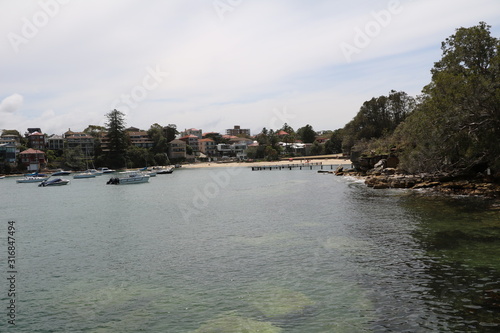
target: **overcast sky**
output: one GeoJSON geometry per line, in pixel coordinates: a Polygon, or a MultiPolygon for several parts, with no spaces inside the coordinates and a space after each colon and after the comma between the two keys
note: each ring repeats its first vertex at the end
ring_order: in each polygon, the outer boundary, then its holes
{"type": "Polygon", "coordinates": [[[82,132],[89,124],[104,125],[106,113],[115,108],[126,113],[126,125],[147,129],[156,122],[161,125],[176,124],[178,129],[201,128],[204,132],[221,131],[239,124],[257,134],[263,127],[277,129],[286,122],[295,129],[310,123],[316,131],[341,128],[355,116],[363,102],[377,96],[387,95],[392,88],[416,96],[430,80],[430,69],[441,57],[440,43],[454,33],[456,28],[474,26],[483,20],[490,25],[493,36],[500,37],[500,1],[496,0],[342,0],[76,0],[0,0],[0,129],[16,129],[24,133],[28,127],[39,127],[47,134],[61,134],[68,129],[82,132]]]}

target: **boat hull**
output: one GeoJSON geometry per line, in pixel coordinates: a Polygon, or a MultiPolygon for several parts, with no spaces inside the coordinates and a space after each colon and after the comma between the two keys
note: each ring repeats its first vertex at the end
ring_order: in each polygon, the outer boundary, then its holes
{"type": "Polygon", "coordinates": [[[42,182],[48,179],[48,177],[27,177],[23,179],[17,179],[16,182],[19,183],[33,183],[42,182]]]}
{"type": "Polygon", "coordinates": [[[121,185],[136,184],[145,183],[149,182],[150,175],[140,174],[131,174],[131,175],[124,177],[114,177],[109,179],[107,183],[107,184],[116,185],[121,185]]]}
{"type": "Polygon", "coordinates": [[[67,185],[70,181],[66,179],[56,179],[52,180],[47,180],[42,182],[37,186],[41,187],[56,186],[60,186],[67,185]]]}

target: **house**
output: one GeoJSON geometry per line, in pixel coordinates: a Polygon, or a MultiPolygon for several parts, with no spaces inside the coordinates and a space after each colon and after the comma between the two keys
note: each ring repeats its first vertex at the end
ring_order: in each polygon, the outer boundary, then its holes
{"type": "Polygon", "coordinates": [[[182,140],[176,139],[171,141],[168,145],[168,155],[170,159],[181,159],[186,158],[186,142],[182,140]]]}
{"type": "Polygon", "coordinates": [[[190,129],[186,129],[182,132],[180,134],[181,137],[186,137],[192,135],[196,136],[197,138],[202,139],[203,136],[202,131],[203,130],[199,129],[192,128],[190,129]]]}
{"type": "Polygon", "coordinates": [[[222,156],[226,156],[237,157],[241,159],[247,158],[246,157],[247,144],[243,144],[239,143],[241,144],[218,144],[217,147],[217,152],[222,156]]]}
{"type": "Polygon", "coordinates": [[[214,140],[213,140],[209,138],[205,139],[202,139],[198,140],[199,150],[199,151],[207,156],[215,156],[217,153],[217,146],[214,140]]]}
{"type": "Polygon", "coordinates": [[[64,149],[64,140],[63,136],[54,134],[47,138],[47,149],[55,151],[64,149]]]}
{"type": "Polygon", "coordinates": [[[45,152],[31,148],[30,148],[18,154],[21,156],[21,163],[26,167],[28,171],[37,171],[43,168],[45,168],[46,164],[45,152]]]}
{"type": "Polygon", "coordinates": [[[28,146],[36,150],[45,150],[46,146],[46,135],[40,132],[36,131],[35,132],[29,133],[27,137],[28,139],[28,146]]]}
{"type": "Polygon", "coordinates": [[[226,129],[226,134],[229,135],[234,136],[245,135],[250,136],[250,129],[240,129],[242,128],[238,125],[235,125],[233,129],[226,129]]]}
{"type": "Polygon", "coordinates": [[[17,147],[18,146],[21,144],[19,136],[14,134],[2,134],[0,137],[0,144],[10,143],[14,143],[17,147]]]}
{"type": "Polygon", "coordinates": [[[82,155],[88,158],[94,155],[94,141],[93,137],[83,132],[75,132],[69,131],[64,134],[64,141],[65,149],[79,149],[82,151],[82,155]]]}
{"type": "Polygon", "coordinates": [[[191,134],[180,138],[178,139],[184,141],[187,145],[191,146],[194,152],[198,152],[199,150],[198,143],[199,139],[198,136],[194,135],[191,134]]]}
{"type": "Polygon", "coordinates": [[[155,145],[154,144],[153,140],[149,137],[148,132],[144,131],[127,131],[127,133],[130,139],[131,144],[137,147],[144,148],[151,148],[155,145]]]}
{"type": "Polygon", "coordinates": [[[11,141],[11,142],[4,143],[0,143],[0,164],[6,164],[13,165],[16,163],[17,153],[17,149],[15,141],[11,141]]]}

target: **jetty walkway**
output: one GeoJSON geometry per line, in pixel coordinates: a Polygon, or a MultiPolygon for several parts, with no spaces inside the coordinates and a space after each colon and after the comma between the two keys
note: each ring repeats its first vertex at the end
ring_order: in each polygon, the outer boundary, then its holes
{"type": "Polygon", "coordinates": [[[332,164],[326,165],[321,162],[316,162],[312,163],[287,164],[268,165],[262,166],[251,166],[252,171],[275,170],[295,170],[299,169],[300,170],[333,170],[337,168],[340,164],[332,164]]]}

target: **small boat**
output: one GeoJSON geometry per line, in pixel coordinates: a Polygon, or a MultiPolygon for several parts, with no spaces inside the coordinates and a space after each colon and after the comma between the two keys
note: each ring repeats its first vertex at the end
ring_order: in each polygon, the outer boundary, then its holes
{"type": "Polygon", "coordinates": [[[71,173],[71,171],[57,170],[59,171],[57,171],[53,173],[52,172],[52,176],[57,176],[70,175],[71,173]]]}
{"type": "Polygon", "coordinates": [[[42,181],[38,186],[40,187],[53,186],[58,186],[67,185],[70,181],[70,180],[58,178],[54,178],[54,179],[42,181]]]}
{"type": "Polygon", "coordinates": [[[37,171],[38,172],[35,172],[23,175],[26,177],[49,177],[48,175],[44,174],[42,174],[37,171]]]}
{"type": "Polygon", "coordinates": [[[102,172],[103,173],[111,173],[116,172],[116,170],[110,169],[106,167],[100,167],[102,168],[98,168],[97,170],[102,172]]]}
{"type": "Polygon", "coordinates": [[[155,170],[157,174],[169,174],[173,173],[174,169],[174,167],[168,167],[164,168],[159,168],[155,170]]]}
{"type": "Polygon", "coordinates": [[[149,181],[150,176],[142,173],[133,171],[134,172],[124,172],[125,176],[119,177],[114,177],[109,179],[107,183],[108,184],[117,185],[134,184],[150,182],[149,181]]]}
{"type": "Polygon", "coordinates": [[[152,170],[148,170],[148,168],[146,167],[143,168],[138,170],[138,172],[141,172],[145,174],[150,176],[151,177],[156,177],[157,174],[156,171],[152,170]]]}
{"type": "Polygon", "coordinates": [[[6,177],[4,176],[0,176],[0,179],[4,179],[6,177]]]}
{"type": "Polygon", "coordinates": [[[16,182],[19,183],[32,183],[41,182],[48,179],[48,177],[32,176],[25,176],[25,177],[21,179],[17,179],[16,182]]]}
{"type": "Polygon", "coordinates": [[[91,173],[97,175],[95,176],[99,176],[103,175],[103,172],[95,169],[89,169],[84,172],[86,173],[91,173]]]}
{"type": "Polygon", "coordinates": [[[95,178],[96,176],[96,174],[88,172],[83,172],[82,173],[74,174],[73,177],[75,179],[92,178],[95,178]]]}

